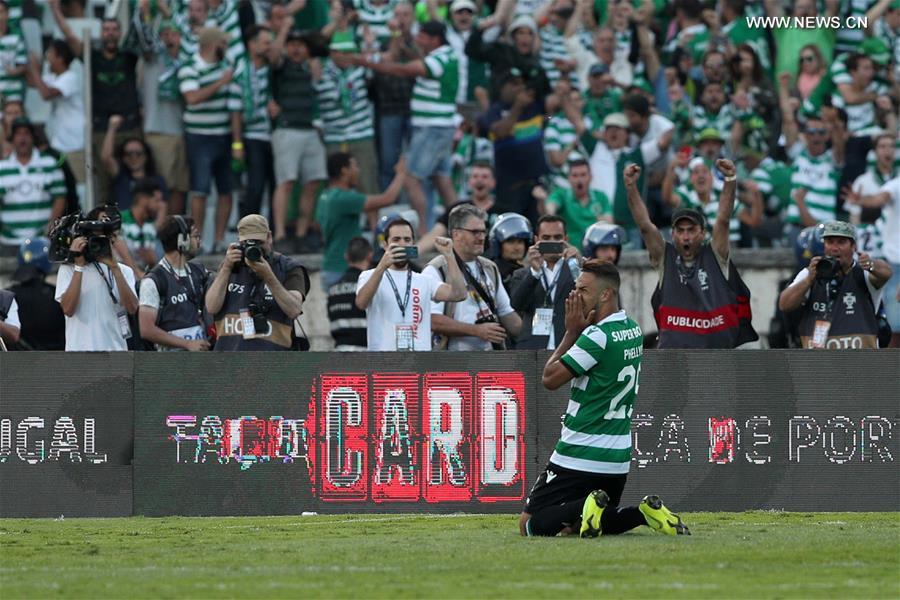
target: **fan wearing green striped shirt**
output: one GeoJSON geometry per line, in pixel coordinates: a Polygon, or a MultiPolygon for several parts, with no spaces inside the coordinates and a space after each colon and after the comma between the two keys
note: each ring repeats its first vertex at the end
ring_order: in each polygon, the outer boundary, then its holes
{"type": "Polygon", "coordinates": [[[583,264],[581,273],[565,303],[565,335],[544,367],[542,381],[545,388],[555,390],[571,380],[571,390],[560,436],[546,469],[540,474],[529,495],[519,521],[520,534],[531,536],[549,536],[578,534],[582,537],[620,534],[643,525],[666,535],[690,535],[689,531],[679,516],[669,511],[655,495],[646,496],[637,507],[618,508],[631,460],[631,417],[639,386],[643,348],[643,330],[619,306],[620,275],[613,263],[592,259],[583,264]]]}

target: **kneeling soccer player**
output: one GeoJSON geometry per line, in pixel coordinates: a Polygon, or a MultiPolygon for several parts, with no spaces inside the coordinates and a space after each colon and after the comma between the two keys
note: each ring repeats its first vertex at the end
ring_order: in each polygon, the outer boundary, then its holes
{"type": "Polygon", "coordinates": [[[618,534],[645,524],[659,533],[671,535],[690,534],[680,517],[669,511],[657,496],[646,496],[637,507],[618,508],[631,460],[631,416],[639,385],[643,336],[641,329],[619,306],[620,275],[612,263],[590,260],[584,264],[574,289],[566,300],[565,336],[545,366],[542,381],[547,389],[553,390],[574,379],[560,438],[547,466],[534,485],[520,519],[520,533],[531,536],[550,536],[579,533],[581,537],[618,534]]]}

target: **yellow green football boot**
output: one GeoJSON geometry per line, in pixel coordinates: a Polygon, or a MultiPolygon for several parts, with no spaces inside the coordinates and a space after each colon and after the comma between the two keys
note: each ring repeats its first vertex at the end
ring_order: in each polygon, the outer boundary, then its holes
{"type": "Polygon", "coordinates": [[[649,495],[644,497],[638,507],[643,515],[648,526],[653,530],[659,533],[667,535],[691,535],[688,527],[683,523],[681,518],[667,509],[663,504],[660,498],[655,495],[649,495]]]}
{"type": "Polygon", "coordinates": [[[609,503],[609,496],[602,490],[595,490],[588,495],[584,502],[582,512],[580,534],[580,538],[596,537],[602,534],[601,519],[603,512],[609,503]]]}

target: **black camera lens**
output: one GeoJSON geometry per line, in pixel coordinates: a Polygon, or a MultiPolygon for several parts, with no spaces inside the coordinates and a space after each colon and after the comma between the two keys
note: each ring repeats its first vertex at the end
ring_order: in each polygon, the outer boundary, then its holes
{"type": "Polygon", "coordinates": [[[262,262],[264,257],[263,249],[259,246],[250,246],[245,249],[244,255],[248,261],[255,262],[262,262]]]}
{"type": "Polygon", "coordinates": [[[834,278],[839,273],[839,263],[835,258],[826,256],[819,261],[816,267],[816,279],[823,280],[829,280],[834,278]]]}

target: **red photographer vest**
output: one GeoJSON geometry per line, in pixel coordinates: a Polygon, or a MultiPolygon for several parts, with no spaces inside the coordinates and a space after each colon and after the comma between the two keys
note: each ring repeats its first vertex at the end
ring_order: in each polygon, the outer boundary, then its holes
{"type": "Polygon", "coordinates": [[[758,336],[751,326],[750,293],[732,262],[728,262],[729,278],[725,277],[713,250],[708,243],[703,245],[693,266],[689,268],[683,266],[674,246],[667,242],[665,247],[663,280],[650,299],[659,332],[658,348],[698,348],[702,349],[725,348],[734,348],[744,343],[757,340],[758,336]]]}

